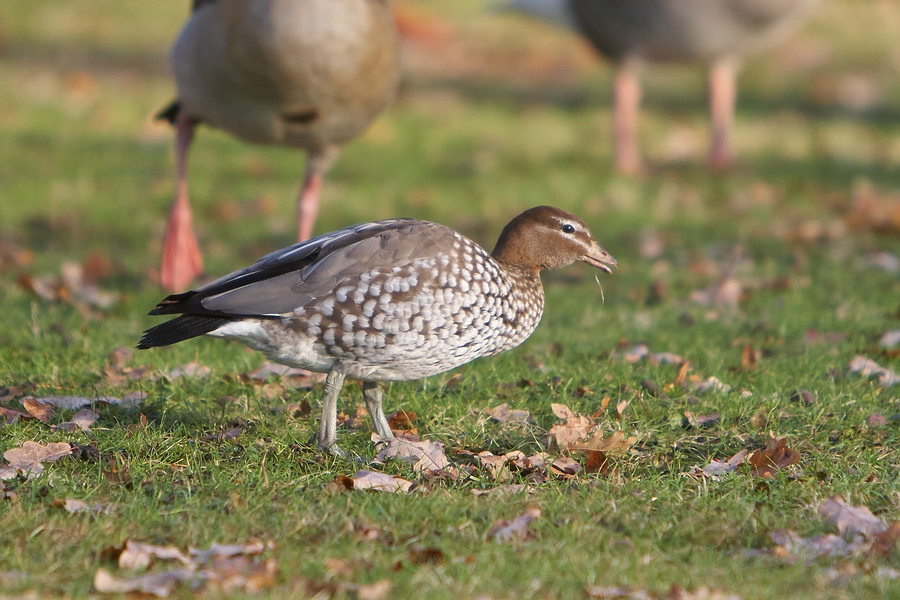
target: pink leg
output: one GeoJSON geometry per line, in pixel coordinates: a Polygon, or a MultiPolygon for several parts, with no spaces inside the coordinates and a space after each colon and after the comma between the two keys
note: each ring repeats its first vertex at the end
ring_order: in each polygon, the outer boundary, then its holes
{"type": "Polygon", "coordinates": [[[725,169],[732,164],[733,158],[730,142],[730,133],[733,126],[737,91],[736,87],[737,63],[730,59],[717,60],[710,68],[709,95],[711,116],[712,138],[709,160],[710,168],[717,170],[725,169]]]}
{"type": "Polygon", "coordinates": [[[176,119],[177,193],[171,209],[166,231],[160,277],[161,285],[168,291],[183,291],[203,270],[202,259],[192,226],[192,211],[189,203],[187,183],[187,152],[192,139],[195,122],[182,113],[176,119]]]}
{"type": "Polygon", "coordinates": [[[306,172],[301,190],[297,201],[298,221],[298,241],[305,241],[311,237],[318,213],[318,202],[323,179],[322,173],[316,172],[308,166],[306,172]]]}
{"type": "Polygon", "coordinates": [[[642,163],[637,143],[637,127],[641,94],[640,81],[628,63],[622,63],[618,69],[615,80],[614,99],[614,119],[616,152],[615,163],[616,170],[620,173],[628,175],[635,175],[641,171],[642,163]]]}

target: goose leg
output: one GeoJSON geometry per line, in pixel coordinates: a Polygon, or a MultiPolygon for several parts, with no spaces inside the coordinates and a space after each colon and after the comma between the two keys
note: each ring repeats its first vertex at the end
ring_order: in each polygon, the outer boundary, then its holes
{"type": "Polygon", "coordinates": [[[171,208],[165,236],[160,277],[161,285],[170,292],[183,291],[203,270],[202,257],[194,234],[192,222],[192,212],[189,201],[187,183],[187,153],[193,137],[195,122],[182,112],[176,118],[177,193],[171,208]]]}
{"type": "Polygon", "coordinates": [[[345,375],[333,369],[328,373],[325,383],[325,388],[317,447],[339,457],[347,458],[347,454],[336,444],[337,410],[337,400],[345,379],[345,375]]]}
{"type": "Polygon", "coordinates": [[[297,202],[298,222],[298,241],[302,242],[310,238],[317,218],[319,197],[324,175],[313,168],[314,161],[310,158],[297,202]]]}
{"type": "Polygon", "coordinates": [[[363,382],[363,387],[364,397],[368,411],[372,420],[377,434],[383,439],[391,439],[395,437],[386,419],[382,405],[383,393],[377,382],[363,382]]]}
{"type": "Polygon", "coordinates": [[[719,170],[727,168],[732,164],[733,158],[730,142],[730,135],[733,125],[737,92],[736,83],[738,65],[736,60],[726,58],[715,61],[710,68],[709,85],[709,95],[711,118],[712,139],[709,160],[709,164],[712,169],[719,170]]]}
{"type": "Polygon", "coordinates": [[[641,89],[640,82],[632,64],[626,60],[620,64],[615,78],[614,89],[615,166],[619,173],[627,175],[637,175],[643,167],[637,143],[637,134],[641,89]]]}

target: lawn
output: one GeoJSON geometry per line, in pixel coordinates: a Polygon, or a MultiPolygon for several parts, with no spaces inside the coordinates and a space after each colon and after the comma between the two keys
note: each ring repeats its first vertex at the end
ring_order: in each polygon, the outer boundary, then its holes
{"type": "MultiPolygon", "coordinates": [[[[364,466],[322,454],[312,445],[323,384],[303,377],[253,377],[264,358],[236,344],[201,338],[169,348],[130,352],[143,330],[161,320],[145,315],[164,295],[155,282],[164,223],[174,184],[172,132],[152,116],[174,96],[166,52],[187,11],[187,3],[7,0],[0,4],[0,403],[0,453],[34,442],[70,444],[75,453],[45,465],[40,476],[12,475],[0,487],[0,598],[87,597],[100,568],[122,581],[182,566],[158,557],[136,570],[119,566],[125,541],[204,550],[212,545],[262,543],[246,558],[211,560],[207,593],[272,597],[578,598],[587,596],[695,598],[900,597],[898,530],[854,535],[865,515],[836,523],[820,510],[836,494],[851,507],[869,507],[878,531],[900,520],[900,384],[889,385],[900,368],[900,343],[885,334],[900,329],[900,9],[890,0],[830,0],[788,44],[744,66],[735,133],[738,164],[726,173],[712,174],[704,166],[708,129],[702,68],[647,66],[641,143],[650,168],[639,178],[618,177],[611,168],[611,67],[571,35],[516,15],[487,11],[479,2],[397,2],[427,33],[404,42],[406,73],[399,100],[366,134],[348,145],[326,181],[317,232],[390,216],[409,216],[443,222],[490,248],[505,223],[524,208],[549,203],[579,214],[621,266],[598,282],[584,264],[545,275],[546,307],[542,325],[521,348],[426,380],[391,384],[385,391],[385,411],[406,410],[422,440],[441,442],[452,465],[440,472],[421,472],[397,460],[364,466]],[[591,418],[594,431],[636,438],[609,452],[601,469],[587,455],[551,444],[548,433],[565,429],[552,404],[591,418]],[[69,424],[77,409],[54,408],[41,419],[14,416],[32,406],[27,397],[88,397],[98,418],[87,430],[69,424]],[[399,476],[416,484],[407,494],[345,488],[360,468],[399,476]],[[509,465],[497,475],[488,459],[515,451],[547,457],[548,467],[509,465]],[[525,423],[493,419],[484,411],[504,403],[531,416],[525,423]],[[881,378],[853,371],[859,356],[887,370],[881,378]],[[745,449],[755,456],[730,470],[719,464],[745,449]],[[791,449],[767,462],[770,435],[791,449]],[[839,530],[845,539],[830,555],[815,555],[839,530]],[[81,268],[90,286],[59,279],[81,268]],[[98,401],[132,394],[130,405],[98,401]],[[66,510],[71,499],[87,503],[82,512],[66,510]]],[[[218,131],[201,129],[190,156],[191,194],[208,275],[223,275],[293,241],[295,194],[304,168],[298,151],[245,145],[218,131]]],[[[341,447],[368,459],[375,457],[359,386],[349,382],[342,395],[341,447]]],[[[176,598],[195,594],[186,582],[171,591],[176,598]]]]}

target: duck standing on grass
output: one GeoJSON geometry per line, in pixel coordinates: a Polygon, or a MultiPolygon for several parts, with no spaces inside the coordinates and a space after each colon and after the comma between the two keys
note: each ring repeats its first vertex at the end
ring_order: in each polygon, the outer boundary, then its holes
{"type": "Polygon", "coordinates": [[[687,62],[702,61],[710,64],[709,89],[712,135],[709,163],[712,168],[721,169],[730,165],[733,159],[730,138],[736,99],[736,78],[741,57],[770,47],[784,38],[810,14],[818,0],[509,0],[512,7],[579,30],[600,53],[618,64],[614,88],[616,170],[626,174],[635,174],[641,170],[641,159],[637,141],[637,127],[641,90],[635,69],[638,61],[667,62],[687,62]]]}
{"type": "Polygon", "coordinates": [[[141,349],[167,345],[205,334],[240,341],[282,364],[327,373],[318,443],[319,448],[344,456],[336,442],[337,399],[345,378],[362,380],[365,401],[377,433],[383,438],[394,437],[384,415],[379,381],[407,381],[439,374],[484,356],[491,356],[520,345],[533,333],[541,318],[545,301],[539,271],[560,268],[580,260],[610,274],[617,261],[599,245],[581,219],[562,209],[544,206],[525,211],[504,227],[492,254],[458,233],[440,224],[410,219],[386,220],[352,226],[319,236],[265,256],[256,263],[189,292],[170,296],[159,303],[150,315],[179,314],[176,318],[147,330],[137,346],[141,349]]]}
{"type": "Polygon", "coordinates": [[[397,92],[399,80],[399,45],[396,30],[385,0],[194,0],[192,14],[172,48],[172,62],[179,98],[160,114],[176,126],[177,191],[167,226],[160,277],[162,286],[171,292],[184,288],[203,271],[201,255],[193,230],[187,185],[187,153],[196,125],[201,122],[220,128],[243,140],[261,144],[276,144],[304,149],[308,155],[306,170],[297,202],[299,241],[310,238],[318,212],[319,191],[325,174],[337,157],[340,146],[361,133],[390,104],[397,92]]]}

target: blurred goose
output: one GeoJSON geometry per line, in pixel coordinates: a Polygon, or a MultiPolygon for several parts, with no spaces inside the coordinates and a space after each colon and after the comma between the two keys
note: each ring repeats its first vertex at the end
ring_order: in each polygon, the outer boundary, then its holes
{"type": "Polygon", "coordinates": [[[633,174],[641,169],[641,159],[637,144],[637,121],[640,99],[640,84],[635,72],[635,63],[640,60],[689,62],[701,61],[710,63],[709,93],[712,127],[712,139],[709,161],[712,168],[726,168],[732,161],[729,133],[732,126],[736,96],[736,79],[740,58],[747,54],[767,49],[785,37],[808,16],[818,0],[509,0],[512,7],[560,24],[566,24],[583,33],[599,52],[618,64],[614,90],[615,112],[616,168],[621,172],[633,174]]]}
{"type": "Polygon", "coordinates": [[[192,15],[179,34],[171,54],[179,98],[160,114],[176,126],[177,192],[167,226],[161,271],[161,285],[171,291],[185,288],[202,270],[202,259],[193,231],[187,186],[186,160],[195,125],[202,122],[224,130],[247,142],[301,147],[309,155],[298,201],[298,240],[310,238],[318,211],[318,200],[323,177],[338,155],[340,146],[362,132],[393,100],[399,83],[399,46],[394,24],[385,0],[194,0],[192,15]]]}
{"type": "Polygon", "coordinates": [[[182,315],[147,330],[137,346],[142,349],[167,345],[205,334],[240,341],[279,363],[327,373],[318,447],[343,456],[336,442],[336,402],[346,377],[363,381],[364,397],[376,431],[383,438],[394,437],[384,416],[378,382],[413,380],[441,373],[481,357],[494,355],[522,344],[538,326],[545,305],[540,270],[561,268],[579,260],[610,274],[616,262],[596,241],[583,220],[558,208],[543,206],[525,211],[505,226],[492,254],[453,230],[439,224],[411,219],[385,220],[348,227],[272,253],[247,268],[225,276],[198,289],[163,299],[150,315],[182,315]]]}

